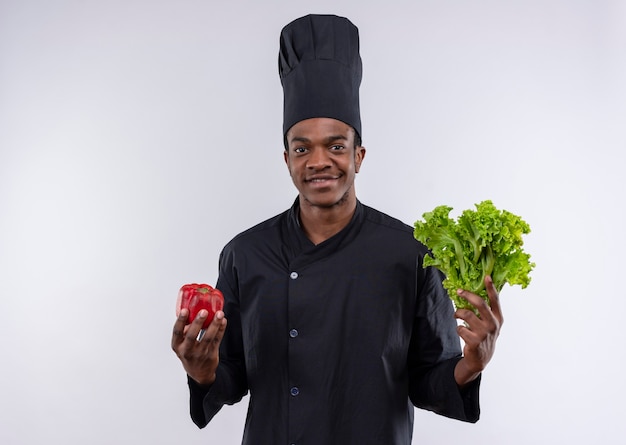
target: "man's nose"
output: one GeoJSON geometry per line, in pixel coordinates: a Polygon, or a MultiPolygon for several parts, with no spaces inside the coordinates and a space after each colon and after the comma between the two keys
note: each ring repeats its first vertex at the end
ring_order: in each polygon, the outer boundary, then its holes
{"type": "Polygon", "coordinates": [[[307,167],[313,169],[319,170],[324,168],[330,165],[330,159],[329,154],[325,148],[316,148],[311,151],[311,155],[307,163],[307,167]]]}

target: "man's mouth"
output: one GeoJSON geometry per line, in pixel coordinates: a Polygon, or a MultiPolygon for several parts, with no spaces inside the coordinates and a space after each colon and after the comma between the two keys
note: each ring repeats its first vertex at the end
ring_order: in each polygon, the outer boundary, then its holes
{"type": "Polygon", "coordinates": [[[309,183],[318,184],[326,183],[327,182],[336,180],[340,177],[338,176],[315,176],[317,177],[312,177],[305,179],[305,182],[309,183]]]}
{"type": "Polygon", "coordinates": [[[314,189],[318,189],[320,190],[330,188],[335,186],[338,177],[333,177],[327,176],[329,177],[320,177],[310,178],[305,181],[308,186],[314,189]]]}

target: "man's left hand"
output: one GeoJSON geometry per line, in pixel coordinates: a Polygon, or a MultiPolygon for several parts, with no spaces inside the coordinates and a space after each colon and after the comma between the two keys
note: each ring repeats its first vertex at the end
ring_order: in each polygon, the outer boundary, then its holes
{"type": "Polygon", "coordinates": [[[458,291],[459,296],[465,299],[478,310],[478,316],[472,311],[468,309],[458,309],[455,313],[455,317],[464,321],[464,325],[457,326],[458,333],[465,343],[463,357],[457,364],[455,370],[455,379],[458,385],[462,387],[475,380],[484,369],[493,356],[498,336],[503,322],[503,318],[498,293],[495,288],[491,277],[487,276],[485,280],[485,284],[489,301],[488,303],[476,294],[463,290],[458,291]]]}

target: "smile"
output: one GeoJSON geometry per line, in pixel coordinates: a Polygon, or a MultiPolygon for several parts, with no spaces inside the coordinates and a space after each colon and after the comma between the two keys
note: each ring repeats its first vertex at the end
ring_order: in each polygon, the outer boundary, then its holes
{"type": "Polygon", "coordinates": [[[305,180],[306,184],[315,189],[325,189],[330,187],[334,187],[337,182],[338,177],[326,177],[322,178],[314,178],[305,180]]]}
{"type": "Polygon", "coordinates": [[[306,179],[305,178],[305,182],[312,183],[322,183],[339,179],[339,176],[324,176],[322,177],[314,177],[306,179]]]}

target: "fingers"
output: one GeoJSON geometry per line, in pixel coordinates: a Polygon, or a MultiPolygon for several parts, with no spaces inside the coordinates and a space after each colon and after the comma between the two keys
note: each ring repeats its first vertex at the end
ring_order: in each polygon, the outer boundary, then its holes
{"type": "Polygon", "coordinates": [[[215,316],[213,321],[209,327],[211,328],[215,326],[216,330],[214,337],[214,341],[215,339],[219,345],[224,335],[226,329],[227,323],[224,312],[218,311],[215,316]]]}
{"type": "Polygon", "coordinates": [[[492,279],[490,276],[485,276],[485,284],[487,292],[489,299],[489,305],[493,314],[498,321],[501,326],[503,322],[503,317],[501,309],[499,295],[496,289],[492,279]]]}
{"type": "Polygon", "coordinates": [[[466,342],[481,341],[481,331],[492,332],[499,330],[503,320],[498,293],[490,276],[486,276],[485,282],[489,303],[479,296],[471,292],[459,289],[457,294],[469,302],[476,310],[478,314],[471,310],[467,309],[458,309],[455,313],[455,317],[464,321],[466,326],[458,326],[458,333],[466,342]],[[475,337],[474,333],[478,334],[475,337]]]}
{"type": "Polygon", "coordinates": [[[215,381],[217,367],[219,363],[219,347],[225,332],[227,321],[223,311],[218,311],[213,319],[206,329],[201,329],[209,313],[205,310],[201,310],[191,324],[186,324],[188,319],[188,311],[183,310],[174,324],[172,340],[172,348],[180,360],[187,374],[200,384],[209,385],[215,381]]]}
{"type": "Polygon", "coordinates": [[[464,321],[466,325],[457,327],[458,335],[465,341],[464,352],[465,367],[474,373],[481,372],[492,358],[502,322],[502,316],[498,293],[490,277],[485,277],[485,284],[489,303],[479,296],[471,292],[459,290],[458,295],[465,299],[475,307],[478,314],[468,309],[458,309],[455,313],[455,317],[464,321]]]}
{"type": "Polygon", "coordinates": [[[217,346],[220,344],[225,332],[227,321],[222,311],[217,311],[214,318],[202,335],[201,341],[209,343],[212,343],[217,346]]]}
{"type": "Polygon", "coordinates": [[[478,295],[471,292],[465,290],[459,289],[456,294],[468,301],[478,312],[482,316],[483,312],[486,312],[490,309],[486,301],[478,295]]]}
{"type": "Polygon", "coordinates": [[[208,311],[202,308],[197,314],[193,321],[189,325],[187,329],[186,333],[184,337],[186,343],[192,343],[198,340],[204,336],[203,330],[203,326],[208,315],[208,311]]]}
{"type": "Polygon", "coordinates": [[[189,313],[188,309],[182,309],[179,314],[173,328],[172,338],[171,343],[172,349],[176,350],[177,345],[178,345],[184,340],[185,330],[189,313]]]}
{"type": "Polygon", "coordinates": [[[479,296],[471,292],[461,289],[457,289],[457,294],[464,299],[468,301],[471,305],[475,307],[481,319],[488,319],[488,317],[494,316],[501,324],[502,320],[502,314],[500,304],[499,296],[497,291],[490,276],[486,276],[484,282],[488,298],[488,302],[479,296]]]}
{"type": "Polygon", "coordinates": [[[456,290],[458,295],[469,302],[478,311],[478,315],[471,309],[460,308],[455,311],[455,318],[465,321],[464,324],[457,327],[458,334],[467,342],[471,342],[471,334],[473,330],[482,324],[484,320],[489,319],[489,315],[486,315],[489,311],[488,305],[480,296],[464,290],[456,290]]]}
{"type": "Polygon", "coordinates": [[[457,331],[458,335],[462,338],[465,343],[469,345],[477,345],[480,341],[480,337],[472,330],[468,326],[469,324],[465,325],[461,325],[457,326],[457,331]]]}
{"type": "Polygon", "coordinates": [[[218,346],[222,339],[225,331],[227,322],[223,311],[218,311],[212,321],[205,330],[202,327],[208,315],[208,311],[204,310],[199,311],[193,322],[187,325],[188,313],[188,309],[182,309],[174,325],[172,337],[172,348],[174,351],[185,350],[196,347],[201,340],[205,344],[210,342],[218,346]]]}

